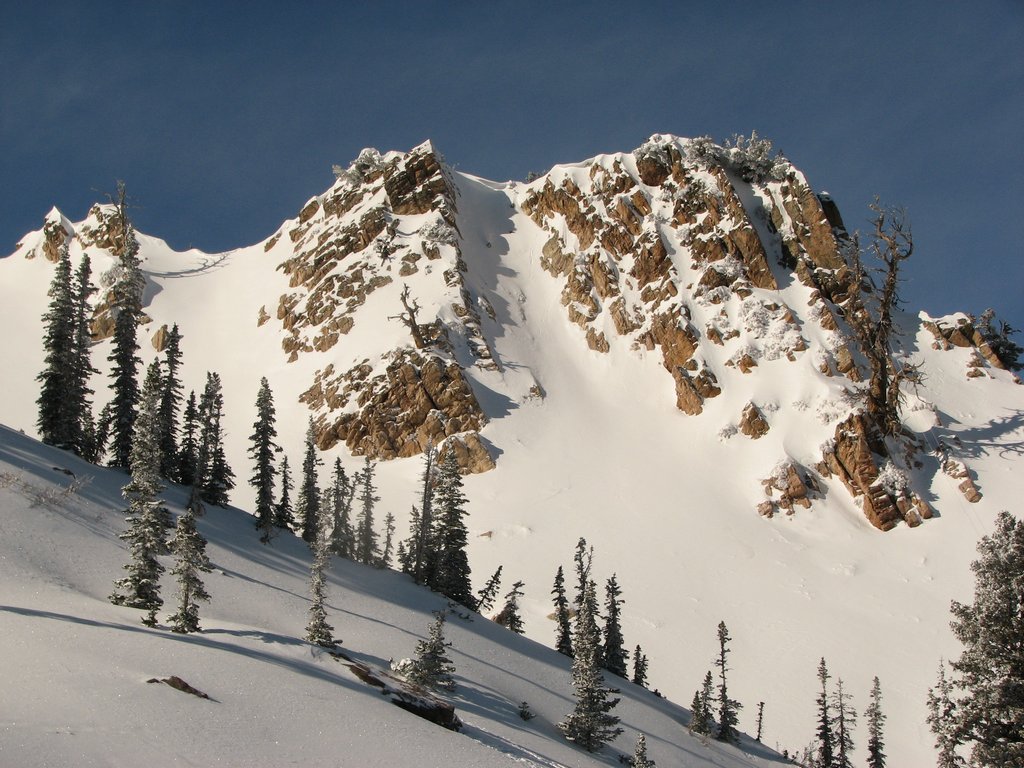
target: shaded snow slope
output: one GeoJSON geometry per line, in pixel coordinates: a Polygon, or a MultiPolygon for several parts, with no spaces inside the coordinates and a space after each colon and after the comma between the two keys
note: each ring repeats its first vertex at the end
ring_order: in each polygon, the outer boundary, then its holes
{"type": "MultiPolygon", "coordinates": [[[[895,764],[926,765],[933,760],[923,701],[940,659],[959,653],[948,627],[949,600],[970,598],[973,549],[999,509],[1018,510],[1024,423],[1024,391],[1007,372],[984,367],[982,376],[967,378],[971,349],[936,350],[921,317],[901,313],[902,346],[926,374],[920,389],[909,392],[904,421],[924,445],[910,479],[939,514],[919,527],[878,532],[837,480],[822,480],[825,495],[794,515],[763,519],[755,513],[765,479],[785,455],[811,467],[851,406],[844,393],[850,382],[821,374],[816,365],[835,341],[808,309],[809,289],[777,268],[779,241],[761,230],[780,291],[753,288],[753,299],[780,300],[792,309],[808,347],[792,362],[765,347],[772,334],[740,336],[730,347],[701,343],[702,362],[717,373],[724,392],[693,417],[681,412],[659,354],[610,333],[607,354],[589,349],[583,329],[567,320],[561,285],[539,262],[550,235],[521,210],[524,199],[550,177],[588,189],[591,165],[636,167],[632,156],[611,155],[554,170],[531,185],[497,183],[446,170],[455,201],[465,291],[496,366],[474,356],[472,324],[449,311],[462,294],[440,277],[456,263],[451,245],[403,279],[394,260],[391,282],[376,289],[354,313],[355,326],[328,351],[302,353],[288,363],[279,321],[259,322],[261,307],[273,318],[281,296],[294,289],[278,265],[292,254],[289,235],[300,218],[283,223],[278,239],[222,254],[173,251],[158,239],[140,235],[151,324],[139,334],[145,363],[155,354],[148,340],[162,324],[180,324],[186,390],[201,388],[207,369],[219,371],[224,385],[228,455],[240,482],[232,497],[243,509],[249,502],[247,446],[260,376],[267,376],[275,395],[281,440],[295,469],[310,411],[297,400],[328,362],[342,371],[366,358],[382,366],[384,353],[409,336],[394,316],[403,284],[410,283],[422,305],[443,316],[451,330],[452,348],[490,421],[480,430],[497,458],[494,471],[467,477],[471,563],[477,588],[502,564],[505,590],[518,578],[526,582],[526,634],[548,646],[555,640],[549,592],[558,565],[570,572],[573,547],[581,535],[596,547],[595,575],[601,583],[614,572],[623,590],[625,644],[640,644],[650,660],[650,683],[676,701],[688,703],[716,654],[715,626],[724,619],[733,638],[731,693],[743,703],[740,726],[752,732],[758,701],[765,701],[765,743],[796,751],[813,737],[817,661],[823,655],[862,711],[873,675],[881,679],[887,723],[887,752],[895,764]],[[971,505],[939,467],[938,445],[967,464],[984,498],[971,505]],[[749,401],[761,407],[772,429],[757,442],[736,431],[740,414],[749,401]],[[751,375],[726,364],[746,344],[762,355],[751,375]]],[[[1,421],[33,434],[37,375],[42,366],[41,321],[53,265],[44,258],[25,258],[44,238],[35,232],[15,254],[0,260],[0,347],[1,421]]],[[[296,635],[304,622],[303,549],[291,542],[251,554],[256,578],[298,595],[288,609],[244,600],[217,619],[221,626],[296,635]],[[291,611],[289,622],[279,624],[278,609],[291,611]]],[[[417,457],[378,464],[379,519],[393,511],[403,537],[421,466],[417,457]]],[[[380,657],[408,655],[415,642],[348,643],[354,630],[335,621],[347,647],[380,657]]],[[[732,296],[719,305],[688,301],[697,326],[704,329],[724,308],[734,324],[745,303],[732,296]]],[[[430,213],[400,216],[394,243],[416,250],[430,213]]],[[[245,648],[277,648],[297,664],[324,671],[305,648],[246,637],[245,648]]],[[[124,615],[104,602],[112,577],[104,572],[88,592],[104,622],[124,615]]],[[[97,405],[105,401],[108,341],[95,346],[97,405]]],[[[248,550],[245,521],[225,527],[219,546],[248,550]]],[[[409,632],[424,632],[430,610],[406,596],[414,621],[394,620],[409,632]]],[[[681,283],[696,279],[677,244],[670,243],[681,283]]],[[[337,455],[351,471],[362,462],[339,445],[324,455],[329,465],[337,455]]],[[[404,582],[385,574],[368,574],[385,589],[404,594],[404,582]]],[[[95,275],[111,265],[109,252],[90,246],[95,275]]],[[[114,551],[115,515],[96,545],[114,551]]],[[[526,683],[501,694],[534,701],[526,683]]],[[[243,582],[220,576],[216,588],[229,591],[243,582]]],[[[545,716],[549,727],[561,714],[553,703],[545,716]]],[[[181,674],[172,669],[142,670],[139,675],[181,674]]],[[[863,759],[864,725],[854,735],[863,759]]],[[[77,241],[71,247],[74,264],[82,250],[77,241]]],[[[308,236],[319,239],[315,215],[308,236]]]]}
{"type": "MultiPolygon", "coordinates": [[[[111,605],[106,599],[127,555],[116,534],[124,528],[119,490],[124,474],[90,466],[0,426],[0,569],[4,692],[0,702],[0,761],[5,765],[220,765],[503,766],[513,764],[551,767],[616,764],[616,752],[629,752],[638,732],[646,733],[651,756],[665,765],[737,767],[773,764],[770,752],[745,739],[746,752],[716,744],[703,745],[685,731],[686,711],[626,682],[618,709],[626,734],[602,754],[591,756],[565,743],[554,726],[572,707],[568,660],[479,616],[450,618],[446,630],[458,688],[450,698],[465,725],[460,734],[447,731],[392,705],[378,690],[358,680],[343,663],[302,640],[308,607],[308,548],[295,537],[279,537],[269,546],[260,545],[250,517],[234,509],[210,509],[200,523],[215,570],[204,579],[213,601],[201,608],[202,633],[184,636],[140,625],[140,612],[111,605]],[[207,701],[147,680],[177,676],[209,696],[207,701]],[[517,713],[523,700],[537,716],[526,722],[517,713]],[[57,469],[75,472],[78,489],[62,495],[73,479],[57,469]]],[[[444,601],[395,573],[334,561],[329,579],[328,617],[350,660],[386,670],[389,660],[410,655],[444,601]]],[[[163,593],[170,609],[174,593],[171,579],[165,575],[163,593]]],[[[167,497],[180,503],[184,494],[172,488],[167,497]]]]}

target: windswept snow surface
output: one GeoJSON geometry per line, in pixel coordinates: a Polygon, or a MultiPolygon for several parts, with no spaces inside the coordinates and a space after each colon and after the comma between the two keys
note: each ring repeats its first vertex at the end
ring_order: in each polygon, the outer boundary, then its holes
{"type": "MultiPolygon", "coordinates": [[[[948,626],[950,600],[970,599],[975,546],[1001,508],[1019,513],[1024,432],[1024,390],[1003,370],[967,379],[968,350],[937,351],[915,315],[901,315],[905,346],[924,369],[925,384],[908,398],[905,422],[933,448],[941,442],[968,465],[985,498],[969,505],[930,452],[919,453],[926,500],[941,513],[915,530],[902,525],[884,535],[870,526],[848,493],[837,485],[810,509],[766,521],[754,512],[766,479],[784,454],[811,466],[849,406],[840,395],[845,382],[816,374],[812,362],[830,341],[815,322],[799,318],[810,346],[796,364],[765,354],[752,377],[724,367],[713,344],[701,346],[724,380],[723,392],[694,417],[675,410],[672,383],[657,354],[634,349],[611,333],[608,354],[590,351],[579,328],[566,321],[559,283],[537,265],[547,234],[517,209],[527,185],[494,183],[455,172],[466,289],[495,312],[479,314],[500,371],[474,366],[466,372],[491,421],[482,432],[497,454],[496,470],[467,478],[471,564],[477,589],[502,564],[505,590],[519,578],[527,583],[523,611],[528,636],[549,646],[555,641],[549,592],[559,564],[571,573],[573,547],[582,535],[594,548],[598,586],[615,572],[624,594],[623,631],[629,650],[639,643],[650,660],[650,686],[687,705],[717,653],[715,626],[724,619],[732,636],[729,691],[744,704],[739,725],[752,733],[759,700],[765,702],[764,743],[797,752],[814,736],[817,662],[823,656],[863,711],[873,676],[881,678],[887,751],[894,765],[925,766],[934,760],[924,701],[940,660],[960,653],[948,626]],[[741,411],[751,399],[764,411],[772,430],[757,442],[735,432],[741,411]]],[[[285,236],[266,252],[263,243],[223,254],[176,253],[158,239],[140,236],[152,323],[139,333],[145,363],[155,354],[147,339],[161,324],[180,324],[186,389],[200,389],[207,370],[219,371],[224,385],[228,452],[239,482],[232,499],[243,508],[249,503],[247,443],[260,376],[267,376],[275,395],[281,441],[296,468],[309,411],[296,400],[328,358],[342,371],[369,348],[370,340],[402,334],[395,320],[401,279],[371,295],[354,328],[324,360],[306,353],[290,364],[281,350],[281,323],[256,324],[261,306],[273,315],[288,279],[274,267],[291,253],[285,236]]],[[[403,726],[393,737],[336,702],[335,664],[294,640],[305,624],[304,550],[295,542],[254,550],[244,520],[218,530],[216,559],[227,575],[211,576],[210,631],[188,648],[213,639],[249,650],[217,653],[225,665],[269,653],[275,661],[244,673],[247,726],[237,748],[271,763],[274,738],[288,749],[320,749],[316,733],[352,739],[352,717],[383,751],[403,752],[426,725],[403,726]],[[288,705],[312,718],[290,726],[304,735],[291,741],[266,720],[295,670],[310,694],[288,705]],[[243,599],[237,588],[270,584],[243,599]]],[[[78,590],[48,584],[54,573],[26,576],[19,611],[45,610],[79,618],[67,621],[14,614],[18,626],[53,646],[46,674],[57,691],[79,689],[57,671],[87,631],[128,638],[127,673],[104,672],[105,652],[72,671],[110,693],[111,681],[182,673],[173,663],[151,668],[149,650],[156,643],[170,659],[185,640],[135,627],[133,617],[103,602],[121,555],[113,536],[119,523],[105,513],[104,523],[74,521],[83,548],[103,548],[104,568],[89,566],[89,610],[77,606],[78,590]],[[39,582],[39,600],[25,584],[39,582]]],[[[52,263],[24,257],[34,243],[32,234],[18,252],[0,261],[0,320],[3,324],[0,421],[33,435],[44,310],[52,263]]],[[[335,571],[335,624],[348,649],[386,659],[409,654],[429,620],[430,606],[400,578],[343,565],[335,571]],[[351,608],[369,583],[395,595],[395,607],[351,608]]],[[[546,735],[527,744],[536,764],[581,764],[581,756],[550,737],[569,695],[548,655],[531,649],[536,665],[499,689],[505,701],[528,700],[543,716],[532,722],[546,735]],[[563,691],[541,706],[539,684],[563,691]]],[[[421,466],[416,458],[378,464],[379,520],[391,510],[403,537],[421,466]]],[[[467,720],[495,743],[523,743],[534,727],[514,720],[467,720]]],[[[240,667],[199,667],[207,677],[189,680],[216,698],[228,697],[240,667]]],[[[176,707],[195,707],[170,689],[132,689],[125,712],[147,712],[139,698],[162,697],[176,707]]],[[[664,724],[649,744],[659,764],[690,764],[665,752],[680,728],[664,724]]],[[[507,668],[506,660],[479,649],[478,685],[507,668]]],[[[107,341],[94,348],[98,405],[106,399],[107,341]]],[[[22,720],[30,730],[63,727],[40,706],[22,720]]],[[[806,289],[790,280],[782,284],[786,303],[803,312],[806,289]]],[[[429,737],[454,749],[480,750],[476,740],[442,734],[429,737]]],[[[350,470],[361,464],[338,446],[325,457],[328,467],[338,455],[350,470]]],[[[60,583],[77,578],[66,560],[56,557],[60,583]]],[[[497,632],[480,619],[454,632],[497,632]]],[[[208,529],[232,518],[214,509],[203,523],[208,529]]],[[[441,293],[418,296],[425,307],[445,304],[441,293]]],[[[552,170],[586,179],[583,164],[552,170]]],[[[861,761],[866,739],[862,723],[854,735],[861,761]]],[[[105,269],[104,252],[94,251],[94,275],[105,269]]],[[[95,703],[86,721],[113,707],[95,703]]],[[[27,546],[5,533],[3,547],[27,546]]],[[[213,750],[219,727],[202,743],[213,750]]],[[[131,738],[148,739],[142,728],[131,728],[131,738]]],[[[501,649],[521,642],[502,636],[501,649]]],[[[376,700],[362,691],[350,700],[376,700]]]]}
{"type": "MultiPolygon", "coordinates": [[[[399,708],[353,674],[344,662],[301,640],[308,617],[308,547],[294,536],[279,536],[268,546],[260,544],[250,516],[236,509],[210,508],[200,523],[215,570],[204,578],[213,601],[201,608],[203,631],[187,636],[141,625],[139,611],[111,605],[106,598],[128,555],[116,535],[124,528],[120,490],[126,475],[87,464],[0,426],[0,646],[4,684],[0,704],[0,764],[8,766],[399,766],[615,766],[618,753],[631,753],[638,732],[646,733],[650,755],[663,765],[736,767],[778,764],[781,758],[745,737],[741,749],[700,741],[686,733],[687,712],[643,689],[624,682],[617,710],[626,732],[606,751],[592,756],[563,741],[555,724],[573,708],[568,659],[475,614],[451,615],[446,627],[458,688],[448,697],[465,725],[460,734],[448,731],[399,708]],[[147,680],[178,676],[211,698],[202,699],[147,680]],[[517,711],[524,700],[537,717],[524,722],[517,711]]],[[[370,667],[388,669],[389,659],[410,656],[444,601],[399,574],[335,560],[329,575],[328,617],[347,657],[370,667]]],[[[163,618],[174,610],[174,582],[165,574],[163,618]]],[[[166,493],[176,513],[185,497],[180,488],[166,493]]]]}

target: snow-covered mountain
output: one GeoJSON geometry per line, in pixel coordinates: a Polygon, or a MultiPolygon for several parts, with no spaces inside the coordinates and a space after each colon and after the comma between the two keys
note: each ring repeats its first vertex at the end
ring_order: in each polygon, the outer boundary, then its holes
{"type": "MultiPolygon", "coordinates": [[[[222,254],[172,251],[161,239],[138,235],[147,279],[145,339],[176,322],[183,334],[185,387],[200,389],[207,369],[219,372],[224,383],[229,456],[240,479],[249,475],[245,453],[259,378],[266,375],[276,396],[283,446],[296,458],[310,414],[329,459],[378,458],[382,505],[405,525],[425,446],[449,441],[470,473],[470,561],[479,584],[499,566],[527,586],[527,635],[550,645],[554,636],[549,590],[558,565],[568,566],[580,535],[594,545],[599,579],[616,573],[624,591],[626,643],[641,645],[651,660],[651,683],[676,701],[688,702],[715,654],[715,626],[724,619],[733,637],[734,693],[745,705],[740,724],[751,731],[757,701],[765,701],[765,742],[796,750],[812,738],[816,664],[823,655],[863,709],[872,676],[882,681],[892,759],[915,766],[931,761],[923,698],[940,659],[958,651],[947,627],[949,600],[968,597],[974,545],[999,509],[1015,508],[1024,393],[966,316],[935,318],[898,311],[893,358],[920,366],[924,378],[905,390],[904,436],[885,441],[861,414],[865,369],[844,318],[853,281],[845,253],[848,235],[835,205],[788,162],[669,136],[656,136],[637,150],[558,167],[528,183],[495,183],[453,170],[429,142],[406,153],[366,151],[265,242],[222,254]]],[[[109,209],[97,205],[81,223],[54,210],[0,265],[5,372],[0,421],[33,433],[36,374],[42,369],[41,322],[56,249],[69,236],[72,259],[87,251],[97,275],[113,266],[119,241],[109,209]]],[[[105,370],[109,341],[99,341],[92,361],[105,370]]],[[[925,267],[926,253],[906,263],[904,275],[925,267]]],[[[102,305],[93,326],[98,337],[106,334],[102,305]]],[[[232,497],[244,507],[252,495],[241,485],[232,497]]],[[[94,385],[100,403],[107,397],[101,375],[94,385]]]]}

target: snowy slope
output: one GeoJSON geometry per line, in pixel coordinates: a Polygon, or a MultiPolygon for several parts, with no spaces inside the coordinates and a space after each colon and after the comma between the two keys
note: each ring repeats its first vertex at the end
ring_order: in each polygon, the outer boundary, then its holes
{"type": "MultiPolygon", "coordinates": [[[[682,724],[688,716],[681,708],[627,683],[617,710],[627,731],[613,747],[594,757],[568,745],[554,726],[572,707],[567,659],[482,618],[451,618],[447,626],[458,688],[450,698],[465,726],[455,734],[396,707],[353,674],[345,664],[302,641],[308,605],[308,549],[298,538],[279,538],[269,547],[259,544],[250,517],[235,509],[211,509],[200,523],[216,570],[204,578],[213,602],[201,609],[203,632],[185,636],[141,626],[138,611],[113,606],[105,599],[127,556],[116,534],[124,528],[119,490],[124,474],[94,467],[0,427],[0,561],[3,575],[2,636],[4,691],[0,704],[0,761],[5,765],[222,765],[501,766],[513,764],[553,767],[615,764],[616,752],[629,752],[638,732],[647,734],[650,756],[664,764],[731,767],[779,764],[765,748],[744,739],[744,751],[693,739],[682,724]],[[147,680],[175,675],[211,697],[207,701],[147,680]],[[525,700],[537,717],[523,722],[517,712],[525,700]],[[80,485],[64,495],[72,479],[56,469],[72,471],[80,485]]],[[[395,573],[335,561],[330,576],[329,617],[349,659],[386,670],[389,659],[409,656],[444,601],[395,573]]],[[[163,588],[168,604],[174,599],[169,577],[163,588]]],[[[173,488],[168,497],[181,501],[181,491],[173,488]]]]}
{"type": "MultiPolygon", "coordinates": [[[[154,321],[140,336],[146,361],[156,353],[145,340],[164,322],[182,327],[185,388],[200,388],[207,369],[219,371],[224,382],[229,455],[240,482],[232,498],[243,507],[249,502],[247,447],[259,377],[266,375],[275,394],[282,443],[295,464],[310,411],[297,400],[326,362],[342,370],[367,358],[382,366],[384,352],[409,338],[394,316],[402,284],[411,283],[421,304],[450,325],[453,349],[489,419],[481,433],[496,453],[496,469],[466,478],[470,507],[470,559],[477,587],[501,564],[507,583],[526,581],[526,634],[550,646],[554,637],[549,590],[558,565],[569,568],[576,540],[583,535],[596,549],[595,574],[601,582],[614,572],[623,588],[625,643],[641,645],[651,661],[651,683],[673,699],[687,704],[716,653],[715,626],[724,619],[733,638],[731,691],[744,705],[740,726],[751,731],[758,701],[765,701],[765,743],[796,751],[813,736],[816,662],[823,656],[863,710],[873,675],[881,680],[888,723],[887,750],[895,763],[918,766],[931,762],[931,738],[924,723],[924,698],[940,659],[958,653],[947,624],[949,600],[969,597],[974,546],[1000,508],[1014,510],[1019,497],[1024,395],[1007,372],[986,368],[983,377],[967,378],[970,349],[933,350],[933,337],[912,313],[900,316],[904,346],[925,370],[925,382],[909,399],[904,421],[930,450],[941,442],[969,466],[985,498],[969,505],[932,453],[922,451],[912,479],[939,514],[919,527],[877,532],[838,481],[823,479],[825,495],[794,515],[763,519],[753,510],[764,495],[760,483],[786,455],[810,467],[850,406],[843,395],[849,381],[819,374],[816,362],[831,353],[834,340],[807,308],[809,290],[769,259],[780,290],[753,289],[753,300],[782,300],[795,314],[808,348],[792,363],[764,348],[768,336],[741,335],[727,346],[701,344],[702,363],[717,372],[724,392],[694,417],[675,409],[673,386],[659,355],[610,332],[607,354],[590,350],[581,327],[567,321],[561,284],[539,265],[549,234],[523,211],[524,200],[550,178],[589,189],[591,167],[636,166],[628,153],[556,168],[531,185],[496,183],[447,170],[455,195],[463,280],[496,367],[474,357],[472,329],[448,309],[460,293],[440,277],[456,260],[449,246],[417,274],[395,278],[369,295],[354,315],[355,327],[328,351],[300,353],[292,363],[282,351],[281,323],[257,324],[262,307],[273,317],[279,298],[294,288],[278,265],[292,254],[290,231],[304,225],[315,242],[321,219],[285,221],[279,238],[223,254],[175,253],[157,238],[139,236],[149,284],[145,311],[154,321]],[[756,402],[771,423],[769,434],[754,442],[735,430],[746,403],[756,402]],[[726,364],[744,346],[757,347],[760,363],[752,376],[726,364]]],[[[42,240],[37,232],[0,263],[0,319],[6,329],[0,353],[10,363],[1,374],[0,421],[33,434],[42,314],[52,267],[44,258],[25,258],[42,240]]],[[[391,510],[403,535],[421,463],[410,457],[378,465],[382,515],[391,510]]],[[[400,216],[395,243],[416,250],[429,214],[400,216]]],[[[666,236],[681,283],[696,279],[681,245],[666,236]]],[[[689,301],[697,328],[716,321],[720,306],[689,301]]],[[[111,263],[109,253],[90,247],[95,275],[111,263]]],[[[359,463],[339,443],[324,458],[339,456],[351,470],[359,463]]],[[[105,372],[109,341],[97,345],[92,361],[105,372]]],[[[734,319],[747,304],[731,297],[723,306],[734,319]]],[[[101,376],[96,383],[98,405],[107,397],[101,376]]],[[[779,244],[766,230],[758,232],[771,249],[779,244]]],[[[317,201],[345,191],[343,180],[317,201]]],[[[72,243],[73,263],[82,248],[72,243]]]]}

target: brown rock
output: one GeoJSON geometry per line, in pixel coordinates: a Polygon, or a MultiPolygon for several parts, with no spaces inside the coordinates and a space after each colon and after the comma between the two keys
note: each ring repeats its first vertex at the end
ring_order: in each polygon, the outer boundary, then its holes
{"type": "Polygon", "coordinates": [[[169,334],[169,330],[166,324],[160,327],[154,334],[151,340],[153,348],[158,352],[162,352],[166,349],[167,343],[167,338],[169,334]]]}
{"type": "Polygon", "coordinates": [[[741,415],[739,426],[741,432],[755,440],[767,434],[770,428],[762,413],[758,407],[752,403],[748,403],[741,415]]]}

